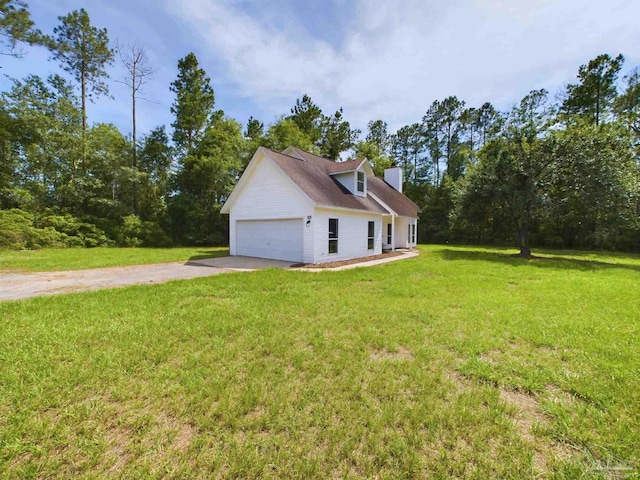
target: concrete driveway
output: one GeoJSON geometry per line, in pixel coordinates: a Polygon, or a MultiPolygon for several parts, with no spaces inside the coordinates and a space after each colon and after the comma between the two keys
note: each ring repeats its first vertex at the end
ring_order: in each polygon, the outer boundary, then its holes
{"type": "Polygon", "coordinates": [[[258,270],[268,268],[289,268],[293,263],[280,261],[245,257],[220,257],[183,262],[104,268],[84,270],[26,273],[0,273],[0,301],[15,300],[38,296],[59,294],[141,284],[163,283],[171,280],[195,278],[233,272],[258,270]]]}

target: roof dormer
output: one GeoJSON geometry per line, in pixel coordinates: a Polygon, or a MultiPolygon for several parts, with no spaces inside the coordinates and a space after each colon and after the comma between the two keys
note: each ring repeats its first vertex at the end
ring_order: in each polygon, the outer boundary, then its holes
{"type": "Polygon", "coordinates": [[[334,164],[330,168],[329,174],[351,193],[356,196],[367,197],[367,177],[375,175],[367,159],[354,159],[334,164]]]}
{"type": "Polygon", "coordinates": [[[359,169],[354,172],[356,177],[355,180],[355,184],[356,186],[354,194],[359,196],[366,197],[367,176],[364,170],[359,169]]]}

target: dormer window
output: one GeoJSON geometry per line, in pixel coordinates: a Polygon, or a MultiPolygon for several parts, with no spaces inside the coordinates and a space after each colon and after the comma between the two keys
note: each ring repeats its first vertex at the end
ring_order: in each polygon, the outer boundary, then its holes
{"type": "Polygon", "coordinates": [[[364,194],[365,188],[365,173],[358,170],[357,175],[357,192],[360,193],[364,194]]]}

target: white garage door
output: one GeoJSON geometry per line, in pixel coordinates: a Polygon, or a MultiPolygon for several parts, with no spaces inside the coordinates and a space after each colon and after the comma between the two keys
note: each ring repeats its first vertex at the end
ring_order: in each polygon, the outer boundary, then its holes
{"type": "Polygon", "coordinates": [[[287,219],[285,220],[241,221],[236,222],[236,243],[238,255],[299,262],[303,262],[303,219],[287,219]]]}

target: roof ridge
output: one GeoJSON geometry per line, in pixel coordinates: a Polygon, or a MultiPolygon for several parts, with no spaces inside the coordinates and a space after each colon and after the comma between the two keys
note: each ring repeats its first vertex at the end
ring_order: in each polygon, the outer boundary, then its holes
{"type": "Polygon", "coordinates": [[[277,151],[267,147],[261,146],[261,148],[262,148],[269,151],[270,152],[285,156],[302,162],[302,161],[304,161],[297,157],[277,151]]]}
{"type": "Polygon", "coordinates": [[[334,161],[321,156],[313,153],[311,152],[307,152],[306,150],[302,150],[301,148],[293,146],[290,146],[294,149],[305,154],[310,155],[317,158],[325,161],[331,163],[338,163],[334,161]]]}

